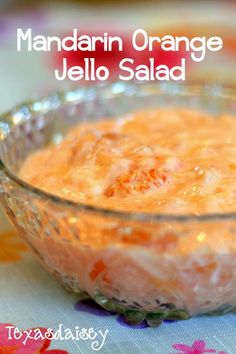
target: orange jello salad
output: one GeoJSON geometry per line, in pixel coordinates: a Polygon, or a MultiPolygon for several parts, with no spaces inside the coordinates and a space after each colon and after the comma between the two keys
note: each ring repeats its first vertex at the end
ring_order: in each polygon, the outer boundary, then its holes
{"type": "MultiPolygon", "coordinates": [[[[79,203],[105,209],[134,213],[202,216],[202,215],[230,213],[236,212],[236,119],[229,115],[214,116],[203,112],[178,108],[167,108],[135,112],[117,119],[107,119],[82,123],[72,129],[60,143],[53,144],[30,155],[23,164],[19,176],[26,182],[51,194],[79,203]]],[[[185,309],[189,315],[209,312],[224,305],[235,306],[236,274],[236,246],[234,226],[230,220],[220,229],[210,222],[192,222],[192,226],[164,221],[158,225],[134,220],[120,225],[116,222],[106,227],[102,224],[102,219],[91,216],[91,222],[79,220],[74,226],[78,233],[80,241],[65,245],[62,241],[46,239],[36,248],[41,248],[49,263],[57,264],[57,271],[67,277],[71,276],[81,289],[92,295],[98,290],[105,296],[134,307],[134,302],[142,308],[154,309],[162,304],[173,304],[178,309],[185,309]]],[[[62,233],[67,234],[65,227],[62,233]]]]}

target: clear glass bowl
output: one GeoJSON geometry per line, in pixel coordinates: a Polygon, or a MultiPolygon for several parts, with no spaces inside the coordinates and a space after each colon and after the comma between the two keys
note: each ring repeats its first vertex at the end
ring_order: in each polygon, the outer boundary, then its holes
{"type": "Polygon", "coordinates": [[[124,314],[130,323],[137,323],[145,319],[150,326],[158,325],[165,319],[187,319],[196,314],[216,314],[232,312],[236,309],[236,253],[223,245],[225,236],[235,244],[236,230],[236,213],[195,216],[186,215],[146,214],[128,213],[101,209],[68,201],[46,193],[25,183],[17,177],[18,170],[25,159],[30,153],[52,142],[60,141],[66,132],[74,125],[87,120],[98,120],[107,117],[115,119],[121,115],[135,110],[161,106],[175,107],[182,106],[212,113],[236,113],[236,90],[215,85],[194,84],[118,83],[94,87],[83,87],[22,105],[0,118],[0,200],[8,216],[26,242],[47,268],[51,272],[70,290],[77,293],[81,300],[89,296],[104,308],[114,312],[124,314]],[[174,255],[160,248],[161,240],[172,235],[177,236],[180,243],[189,237],[193,240],[198,240],[199,247],[194,251],[174,255]],[[203,246],[208,238],[215,238],[215,246],[213,250],[203,246]]]}

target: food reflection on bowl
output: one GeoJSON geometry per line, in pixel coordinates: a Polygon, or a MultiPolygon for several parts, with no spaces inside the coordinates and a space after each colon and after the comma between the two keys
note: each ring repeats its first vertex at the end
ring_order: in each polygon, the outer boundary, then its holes
{"type": "Polygon", "coordinates": [[[129,322],[136,323],[145,319],[149,325],[159,325],[163,319],[186,319],[198,314],[214,314],[234,311],[236,307],[236,244],[234,239],[236,230],[236,166],[234,159],[236,148],[236,102],[234,90],[213,85],[137,83],[127,84],[118,82],[113,84],[94,87],[81,88],[20,106],[0,119],[0,195],[5,211],[22,236],[46,266],[67,288],[84,296],[90,296],[105,309],[124,314],[129,322]]]}

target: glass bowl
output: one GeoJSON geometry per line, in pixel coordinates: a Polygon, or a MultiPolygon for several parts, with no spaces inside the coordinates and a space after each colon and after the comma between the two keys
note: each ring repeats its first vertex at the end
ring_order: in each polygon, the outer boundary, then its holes
{"type": "Polygon", "coordinates": [[[149,326],[158,326],[164,319],[175,320],[183,320],[199,314],[218,314],[236,311],[236,214],[178,215],[129,213],[113,210],[107,210],[73,202],[51,195],[29,185],[17,177],[21,164],[30,153],[52,142],[57,143],[71,127],[80,122],[98,120],[108,116],[110,120],[135,110],[157,107],[186,107],[216,114],[223,113],[236,114],[236,90],[215,85],[204,84],[146,83],[117,83],[92,87],[82,87],[60,94],[54,94],[43,99],[23,104],[10,112],[0,117],[0,199],[6,213],[22,237],[50,272],[54,274],[67,289],[77,293],[81,300],[90,297],[97,303],[109,311],[123,314],[130,323],[137,323],[146,320],[149,326]],[[176,251],[163,247],[163,239],[174,236],[178,238],[178,245],[183,245],[182,252],[176,251]],[[189,237],[196,245],[194,252],[184,248],[184,243],[189,237]],[[208,239],[214,239],[213,245],[209,247],[208,239]]]}

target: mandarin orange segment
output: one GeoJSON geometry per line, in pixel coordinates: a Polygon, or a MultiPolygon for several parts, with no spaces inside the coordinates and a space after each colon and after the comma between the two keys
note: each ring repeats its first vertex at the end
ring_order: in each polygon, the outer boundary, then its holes
{"type": "Polygon", "coordinates": [[[125,174],[118,177],[113,184],[110,185],[105,191],[104,195],[107,197],[120,196],[134,193],[138,193],[142,194],[154,187],[157,188],[161,187],[167,178],[166,174],[157,169],[153,168],[147,170],[143,170],[139,168],[134,168],[134,169],[125,174]]]}
{"type": "Polygon", "coordinates": [[[106,267],[103,261],[103,260],[100,259],[100,260],[95,263],[93,268],[89,275],[91,279],[91,280],[95,280],[99,275],[105,271],[106,267]]]}

